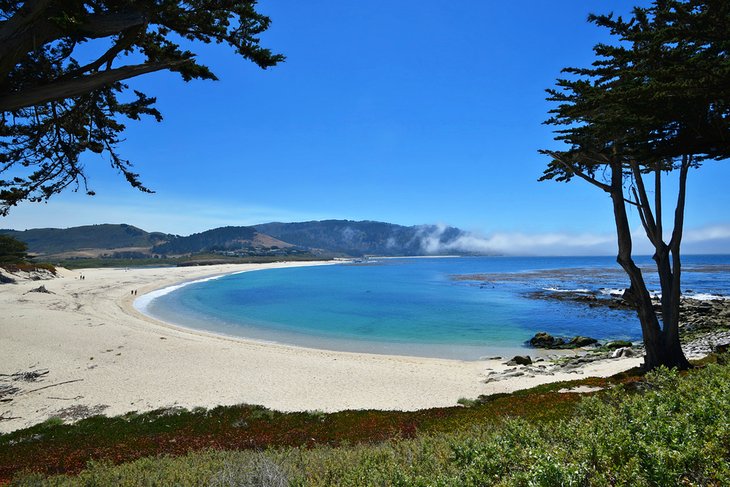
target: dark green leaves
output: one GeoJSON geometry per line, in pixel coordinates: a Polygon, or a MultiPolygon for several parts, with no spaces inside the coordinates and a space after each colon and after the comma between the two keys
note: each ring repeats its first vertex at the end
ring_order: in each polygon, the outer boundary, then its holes
{"type": "Polygon", "coordinates": [[[161,114],[154,108],[155,98],[137,91],[132,94],[122,80],[161,69],[179,73],[183,80],[202,79],[215,80],[217,76],[206,66],[198,62],[194,52],[181,47],[180,41],[227,44],[239,55],[264,69],[283,61],[284,57],[260,46],[258,36],[268,28],[271,20],[255,11],[256,1],[208,0],[147,0],[59,1],[35,0],[23,2],[0,2],[0,169],[0,216],[22,200],[42,201],[70,186],[94,194],[86,186],[86,176],[78,158],[86,151],[107,155],[112,167],[120,172],[133,187],[146,191],[130,164],[116,153],[125,119],[137,120],[146,115],[161,121],[161,114]],[[75,60],[78,45],[95,42],[103,46],[97,58],[85,63],[75,60]]]}
{"type": "Polygon", "coordinates": [[[616,42],[594,46],[596,59],[590,68],[566,68],[563,72],[570,76],[558,80],[556,89],[548,90],[548,100],[557,103],[546,123],[557,127],[556,140],[565,142],[570,148],[549,154],[560,156],[567,164],[552,160],[542,179],[568,180],[572,177],[570,165],[578,170],[597,171],[596,166],[635,160],[644,168],[655,168],[657,164],[670,171],[682,156],[693,156],[694,160],[727,158],[730,154],[730,2],[714,0],[656,0],[650,8],[636,8],[629,20],[609,15],[590,15],[589,21],[610,30],[616,42]]]}

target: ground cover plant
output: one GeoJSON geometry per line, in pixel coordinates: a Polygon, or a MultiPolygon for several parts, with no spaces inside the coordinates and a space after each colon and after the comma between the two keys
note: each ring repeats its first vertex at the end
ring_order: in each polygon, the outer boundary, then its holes
{"type": "Polygon", "coordinates": [[[421,434],[451,432],[470,429],[475,425],[491,425],[504,416],[522,417],[534,421],[546,421],[569,415],[581,397],[577,394],[560,394],[557,390],[575,384],[605,385],[637,379],[629,376],[613,379],[589,379],[568,383],[555,383],[516,393],[484,397],[471,402],[471,407],[437,408],[412,412],[376,411],[346,411],[332,414],[316,413],[280,413],[256,406],[219,407],[211,410],[160,410],[142,414],[133,413],[113,418],[95,416],[70,425],[55,418],[30,428],[0,436],[0,482],[9,480],[14,474],[27,468],[45,474],[80,472],[91,460],[120,463],[155,455],[181,455],[205,449],[262,449],[276,447],[294,447],[311,448],[321,445],[336,447],[345,445],[372,444],[395,438],[413,438],[421,434]]]}
{"type": "MultiPolygon", "coordinates": [[[[661,369],[642,378],[624,376],[604,383],[615,387],[586,397],[556,392],[566,384],[546,386],[518,394],[483,399],[470,407],[423,411],[415,413],[353,412],[326,415],[308,414],[288,415],[252,408],[266,425],[288,428],[294,440],[288,443],[271,430],[268,445],[234,451],[226,446],[227,436],[214,430],[209,433],[220,441],[196,452],[179,444],[179,451],[115,465],[115,457],[89,463],[78,475],[47,477],[50,472],[17,474],[16,485],[417,485],[465,486],[478,485],[728,485],[730,481],[730,367],[725,363],[711,363],[685,373],[661,369]],[[557,397],[565,397],[561,407],[557,397]]],[[[73,431],[73,426],[43,426],[0,438],[0,450],[20,454],[18,440],[52,432],[73,431]]],[[[209,413],[225,429],[226,417],[213,411],[209,413]]],[[[163,433],[148,433],[157,444],[165,444],[163,433]]],[[[174,430],[175,416],[171,416],[170,429],[174,430]]],[[[226,414],[234,415],[233,408],[225,408],[226,414]]],[[[30,449],[38,454],[42,449],[37,446],[30,449]]],[[[579,382],[598,383],[598,378],[579,382]]]]}

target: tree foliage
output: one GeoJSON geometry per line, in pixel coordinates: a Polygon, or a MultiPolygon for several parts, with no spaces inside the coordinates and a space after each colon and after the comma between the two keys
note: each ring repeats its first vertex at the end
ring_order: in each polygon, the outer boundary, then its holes
{"type": "Polygon", "coordinates": [[[27,256],[27,246],[25,243],[10,236],[0,234],[0,264],[16,263],[24,261],[27,256]]]}
{"type": "Polygon", "coordinates": [[[629,275],[633,292],[637,295],[638,311],[647,351],[647,364],[650,369],[659,365],[686,366],[678,335],[681,270],[680,248],[683,230],[688,171],[709,159],[721,160],[730,157],[730,3],[724,0],[655,0],[649,8],[635,8],[629,20],[611,15],[591,15],[589,21],[609,30],[616,40],[614,44],[600,44],[594,47],[596,61],[588,68],[566,68],[555,89],[548,90],[548,100],[558,103],[547,123],[557,127],[555,139],[568,145],[568,149],[540,151],[552,158],[542,178],[568,182],[576,176],[609,193],[613,202],[619,249],[618,261],[629,275]],[[654,257],[661,284],[661,326],[640,271],[631,258],[632,239],[626,205],[637,211],[647,237],[655,249],[654,257]],[[663,226],[662,176],[675,171],[678,176],[678,190],[672,231],[667,242],[663,226]],[[653,179],[653,199],[649,188],[653,179]]]}
{"type": "Polygon", "coordinates": [[[542,179],[568,180],[578,173],[572,169],[584,170],[594,176],[614,156],[636,160],[643,169],[653,171],[657,162],[664,169],[672,169],[683,155],[693,155],[696,163],[708,158],[723,159],[730,155],[730,3],[720,0],[658,0],[649,8],[635,8],[629,21],[612,15],[590,15],[589,21],[608,29],[618,40],[617,44],[598,44],[594,49],[597,59],[590,68],[567,68],[562,71],[572,77],[557,80],[557,89],[548,90],[549,100],[559,103],[546,123],[566,127],[558,130],[556,139],[567,143],[571,149],[555,153],[562,156],[550,163],[542,179]],[[566,167],[565,161],[575,165],[566,167]]]}
{"type": "Polygon", "coordinates": [[[196,60],[194,53],[182,47],[201,42],[226,44],[242,57],[265,69],[283,60],[282,56],[260,46],[259,35],[268,28],[271,19],[255,11],[257,1],[209,0],[130,0],[70,1],[29,0],[25,1],[0,1],[0,152],[0,214],[7,214],[10,207],[23,200],[42,201],[70,186],[90,193],[80,156],[87,152],[107,155],[112,167],[120,172],[133,187],[149,192],[132,169],[131,163],[120,156],[117,150],[127,120],[137,120],[148,115],[159,121],[163,117],[154,106],[155,98],[129,88],[123,80],[161,70],[175,71],[186,81],[197,79],[216,80],[212,71],[196,60]],[[88,53],[95,50],[97,54],[87,59],[88,53]]]}

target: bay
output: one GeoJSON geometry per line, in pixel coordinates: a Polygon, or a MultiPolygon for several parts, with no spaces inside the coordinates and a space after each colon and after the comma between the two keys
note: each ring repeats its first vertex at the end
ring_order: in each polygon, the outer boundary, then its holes
{"type": "MultiPolygon", "coordinates": [[[[276,269],[240,273],[183,286],[152,299],[143,308],[144,312],[158,319],[182,326],[237,337],[330,350],[435,357],[470,360],[488,356],[527,353],[523,344],[539,330],[558,336],[589,336],[603,340],[618,339],[641,340],[640,328],[634,312],[550,299],[534,299],[535,292],[557,293],[577,290],[603,296],[628,288],[628,279],[612,257],[455,257],[449,258],[373,259],[358,263],[276,269]]],[[[730,256],[685,256],[683,279],[685,294],[703,299],[730,296],[730,256]]],[[[650,290],[658,290],[649,257],[636,258],[644,269],[650,290]]]]}

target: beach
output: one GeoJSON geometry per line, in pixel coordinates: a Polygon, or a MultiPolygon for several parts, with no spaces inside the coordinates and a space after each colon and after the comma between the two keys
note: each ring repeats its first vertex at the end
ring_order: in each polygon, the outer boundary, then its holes
{"type": "Polygon", "coordinates": [[[159,322],[140,313],[133,306],[134,299],[153,291],[188,281],[231,273],[307,265],[328,265],[332,262],[285,263],[118,269],[59,270],[56,278],[41,281],[25,280],[0,286],[0,375],[39,371],[43,374],[33,381],[12,381],[18,391],[0,404],[0,434],[36,424],[54,416],[72,420],[95,414],[114,415],[165,408],[211,408],[219,405],[254,404],[281,411],[368,409],[403,410],[455,406],[460,398],[475,398],[480,395],[515,391],[544,383],[594,376],[606,377],[641,364],[642,358],[633,357],[591,362],[577,370],[540,375],[510,375],[506,359],[467,361],[328,351],[214,335],[159,322]],[[51,293],[28,292],[42,285],[51,293]]]}

